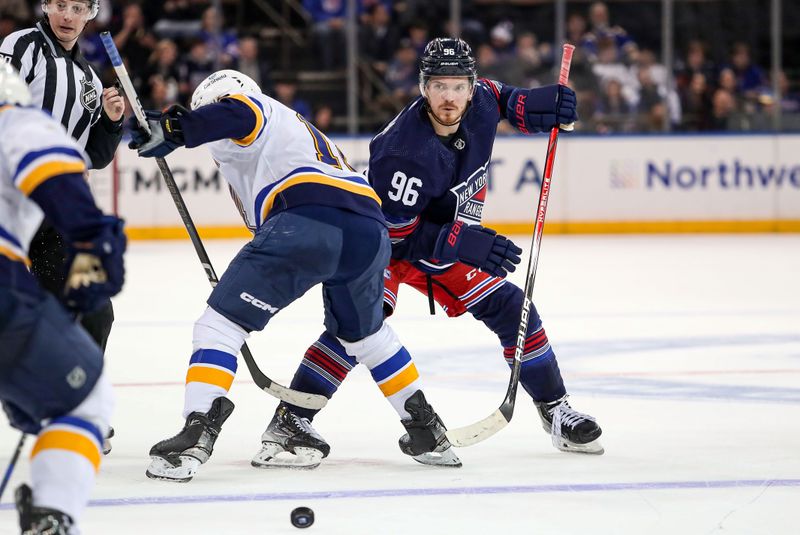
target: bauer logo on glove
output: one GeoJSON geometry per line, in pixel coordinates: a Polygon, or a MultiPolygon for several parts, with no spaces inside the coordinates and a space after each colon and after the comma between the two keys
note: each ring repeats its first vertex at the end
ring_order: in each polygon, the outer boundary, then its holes
{"type": "Polygon", "coordinates": [[[522,250],[506,237],[498,234],[494,230],[478,225],[466,225],[459,220],[443,227],[438,237],[434,250],[434,258],[440,262],[449,263],[459,261],[471,266],[476,267],[493,276],[500,277],[506,277],[509,272],[513,272],[521,260],[519,256],[522,250]]]}

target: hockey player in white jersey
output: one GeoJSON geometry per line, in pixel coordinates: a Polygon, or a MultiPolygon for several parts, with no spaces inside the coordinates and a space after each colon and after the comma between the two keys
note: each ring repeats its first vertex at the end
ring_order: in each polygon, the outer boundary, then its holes
{"type": "Polygon", "coordinates": [[[15,493],[22,534],[75,535],[100,465],[102,439],[108,431],[113,402],[110,382],[103,373],[102,351],[56,299],[41,288],[29,270],[30,262],[27,253],[30,240],[45,214],[65,238],[69,271],[63,301],[74,314],[93,311],[121,289],[124,273],[122,258],[126,243],[121,219],[101,214],[82,175],[86,169],[86,156],[58,122],[31,104],[31,95],[23,80],[10,65],[0,62],[0,241],[0,399],[12,426],[24,432],[37,435],[30,462],[31,486],[21,485],[15,493]]]}
{"type": "MultiPolygon", "coordinates": [[[[350,357],[368,367],[381,390],[395,408],[408,432],[400,440],[401,451],[410,455],[432,457],[442,465],[461,466],[444,434],[446,429],[421,392],[417,372],[409,354],[382,318],[383,271],[389,262],[390,244],[378,197],[364,178],[352,169],[339,149],[300,115],[262,93],[254,81],[239,72],[227,70],[214,73],[198,86],[192,98],[191,111],[175,106],[164,112],[146,112],[152,135],[136,129],[132,145],[144,157],[164,157],[179,146],[195,147],[206,143],[223,176],[230,183],[248,227],[254,231],[254,237],[236,256],[210,295],[207,309],[194,326],[193,347],[186,379],[183,429],[176,436],[153,445],[148,477],[182,482],[192,478],[200,465],[208,460],[222,425],[234,408],[226,396],[237,369],[237,354],[251,331],[261,331],[273,316],[318,283],[322,284],[326,332],[341,342],[350,357]]],[[[251,462],[256,467],[283,466],[315,467],[329,452],[329,446],[306,420],[289,411],[278,411],[261,437],[262,446],[251,462]]]]}

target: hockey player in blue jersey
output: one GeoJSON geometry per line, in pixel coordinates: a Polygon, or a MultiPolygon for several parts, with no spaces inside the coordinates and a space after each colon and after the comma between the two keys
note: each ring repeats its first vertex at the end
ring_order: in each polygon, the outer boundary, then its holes
{"type": "MultiPolygon", "coordinates": [[[[148,112],[152,136],[135,129],[133,145],[143,157],[163,157],[179,146],[194,147],[205,144],[231,188],[248,227],[254,230],[254,237],[236,256],[209,297],[208,307],[194,326],[193,349],[186,378],[184,411],[185,425],[177,435],[153,445],[147,474],[150,478],[187,482],[210,457],[221,427],[234,408],[227,396],[236,372],[238,352],[251,332],[262,330],[273,316],[317,284],[322,284],[326,329],[350,358],[367,365],[375,381],[404,422],[434,417],[419,387],[419,376],[409,354],[383,319],[383,271],[389,261],[391,247],[378,196],[363,177],[354,171],[336,146],[303,117],[263,93],[253,80],[239,72],[227,70],[214,73],[198,86],[192,98],[191,111],[176,106],[162,113],[148,112]]],[[[286,409],[276,413],[261,438],[261,447],[250,463],[258,467],[285,465],[314,468],[329,452],[329,446],[307,420],[286,409]]],[[[461,465],[444,436],[445,427],[411,426],[401,442],[409,455],[423,455],[454,466],[461,465]]]]}
{"type": "MultiPolygon", "coordinates": [[[[555,125],[568,126],[577,119],[575,93],[566,86],[555,85],[532,89],[517,88],[492,80],[476,79],[475,63],[469,46],[462,40],[437,38],[428,43],[421,62],[420,79],[421,95],[403,110],[371,141],[368,178],[380,197],[392,243],[392,260],[386,272],[384,303],[387,316],[393,314],[401,282],[429,296],[432,313],[435,300],[451,318],[469,312],[498,336],[508,365],[512,365],[524,292],[504,278],[520,261],[521,250],[505,237],[480,225],[487,186],[487,176],[498,121],[506,119],[522,133],[548,132],[555,125]]],[[[562,451],[600,454],[604,452],[597,439],[602,431],[593,418],[571,409],[555,355],[534,306],[531,312],[519,381],[537,406],[543,428],[552,436],[553,444],[562,451]]],[[[354,365],[336,339],[325,333],[309,348],[293,379],[292,388],[331,397],[354,365]]],[[[289,406],[291,410],[311,420],[317,411],[289,406]]],[[[287,410],[285,402],[277,410],[287,410]]]]}
{"type": "Polygon", "coordinates": [[[111,385],[103,371],[103,357],[100,348],[72,316],[101,308],[121,289],[124,277],[123,258],[126,242],[120,219],[105,215],[97,208],[83,175],[88,157],[57,121],[32,105],[31,95],[25,82],[9,64],[0,61],[0,245],[0,399],[12,426],[26,433],[37,435],[30,461],[31,486],[23,485],[17,489],[16,498],[22,534],[77,535],[81,516],[92,489],[101,458],[101,444],[108,431],[113,402],[111,385]],[[28,246],[44,215],[64,237],[67,253],[66,287],[60,297],[73,314],[39,285],[29,270],[28,246]]]}

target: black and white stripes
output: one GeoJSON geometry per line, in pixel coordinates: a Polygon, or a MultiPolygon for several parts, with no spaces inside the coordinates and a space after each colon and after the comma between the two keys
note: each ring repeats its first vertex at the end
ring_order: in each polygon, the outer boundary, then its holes
{"type": "Polygon", "coordinates": [[[40,21],[35,27],[14,32],[0,42],[0,58],[11,63],[19,72],[29,86],[33,99],[33,103],[49,113],[64,126],[72,137],[82,146],[86,146],[91,128],[100,118],[101,111],[102,85],[98,76],[76,48],[71,51],[66,51],[59,45],[48,25],[40,21]]]}

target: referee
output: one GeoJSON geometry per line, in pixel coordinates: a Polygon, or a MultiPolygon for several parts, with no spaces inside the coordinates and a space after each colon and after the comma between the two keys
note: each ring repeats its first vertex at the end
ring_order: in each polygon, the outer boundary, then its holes
{"type": "MultiPolygon", "coordinates": [[[[77,41],[87,23],[98,14],[99,0],[42,0],[43,20],[34,27],[17,31],[0,40],[0,59],[8,62],[19,71],[31,90],[33,103],[52,115],[85,150],[91,161],[91,168],[98,169],[106,167],[112,160],[122,136],[122,123],[125,101],[115,88],[103,88],[98,75],[81,54],[77,41]]],[[[61,236],[45,221],[34,237],[30,247],[31,270],[44,288],[59,298],[63,295],[65,279],[65,249],[61,236]]],[[[100,309],[81,318],[82,325],[104,351],[113,321],[113,311],[110,301],[100,309]]]]}

